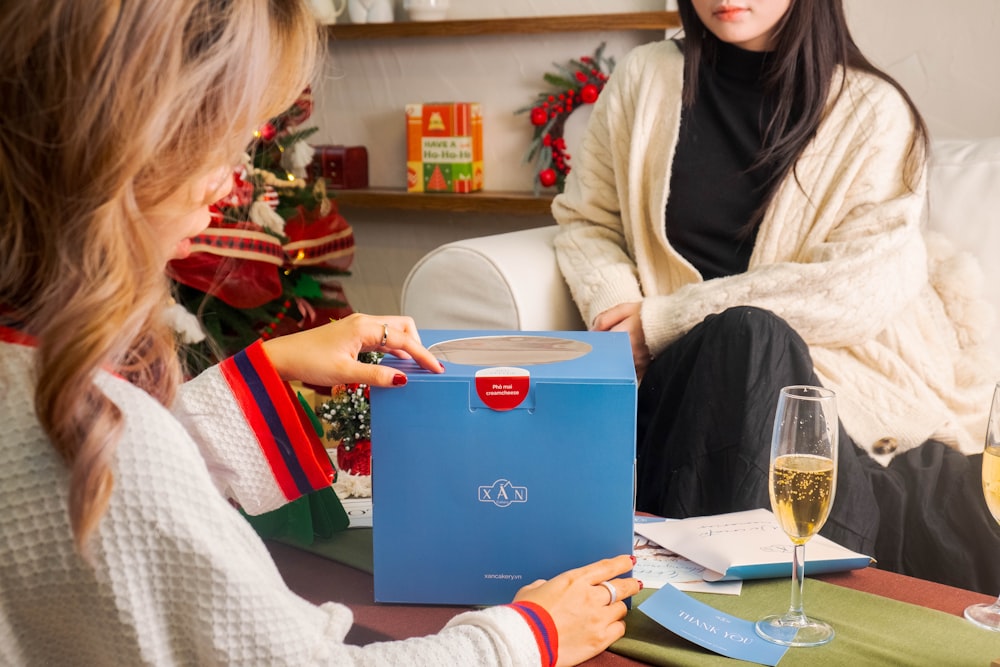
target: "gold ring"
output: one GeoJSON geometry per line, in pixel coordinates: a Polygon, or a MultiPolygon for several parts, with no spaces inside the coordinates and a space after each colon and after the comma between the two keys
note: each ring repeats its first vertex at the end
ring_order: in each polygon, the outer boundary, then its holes
{"type": "Polygon", "coordinates": [[[615,586],[608,581],[603,581],[599,583],[609,591],[610,595],[610,599],[608,603],[609,606],[615,603],[618,598],[618,594],[615,586]]]}
{"type": "Polygon", "coordinates": [[[387,344],[388,332],[388,326],[385,322],[382,325],[382,337],[380,342],[380,346],[384,346],[387,344]]]}

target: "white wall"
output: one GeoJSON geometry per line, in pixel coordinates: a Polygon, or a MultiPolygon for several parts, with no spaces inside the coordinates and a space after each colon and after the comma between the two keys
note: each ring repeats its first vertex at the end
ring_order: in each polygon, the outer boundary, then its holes
{"type": "MultiPolygon", "coordinates": [[[[609,54],[620,57],[636,44],[662,37],[663,32],[627,33],[573,33],[530,35],[486,35],[469,38],[418,38],[365,41],[331,41],[327,68],[317,90],[317,110],[313,120],[322,127],[316,142],[362,144],[368,147],[371,185],[405,187],[405,124],[403,110],[407,102],[474,101],[484,104],[484,167],[486,187],[493,190],[531,190],[533,173],[520,161],[533,133],[527,114],[515,115],[516,110],[531,103],[544,86],[543,73],[554,70],[553,63],[590,54],[604,40],[609,54]]],[[[501,11],[480,0],[452,0],[448,18],[468,18],[662,10],[664,0],[545,0],[506,0],[501,11]]],[[[402,21],[404,12],[396,11],[402,21]]]]}
{"type": "Polygon", "coordinates": [[[873,62],[890,73],[907,89],[924,115],[935,138],[972,138],[1000,136],[1000,3],[996,0],[952,0],[946,3],[939,0],[845,0],[850,24],[857,43],[873,62]]]}
{"type": "MultiPolygon", "coordinates": [[[[513,113],[545,88],[543,74],[554,69],[552,64],[589,54],[603,40],[609,54],[619,58],[638,43],[663,37],[661,32],[628,33],[610,32],[353,41],[331,41],[327,67],[315,88],[316,110],[313,119],[320,127],[314,143],[362,144],[368,147],[372,186],[405,186],[404,107],[407,102],[476,100],[484,104],[485,184],[491,190],[531,190],[532,169],[521,161],[533,133],[526,116],[513,113]]],[[[845,0],[852,32],[864,52],[906,87],[924,114],[934,138],[1000,137],[1000,0],[845,0]]],[[[547,217],[413,214],[404,212],[344,209],[359,242],[352,276],[344,281],[353,308],[370,312],[396,312],[403,277],[415,261],[434,246],[455,239],[550,223],[547,217]]],[[[451,0],[449,19],[536,16],[660,10],[665,0],[506,0],[490,3],[479,0],[451,0]]],[[[398,21],[406,18],[396,0],[398,21]]]]}

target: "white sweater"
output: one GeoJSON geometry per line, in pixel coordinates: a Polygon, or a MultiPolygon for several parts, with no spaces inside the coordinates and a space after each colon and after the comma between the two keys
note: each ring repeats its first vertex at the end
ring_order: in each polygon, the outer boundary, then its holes
{"type": "MultiPolygon", "coordinates": [[[[669,243],[665,234],[665,212],[672,161],[680,124],[683,57],[674,42],[662,41],[635,48],[616,69],[596,103],[564,192],[554,200],[553,213],[562,230],[555,243],[560,267],[586,323],[616,304],[641,301],[641,320],[647,343],[654,356],[705,318],[733,306],[750,305],[768,309],[784,319],[807,341],[820,381],[837,392],[841,418],[849,434],[868,451],[883,436],[899,440],[898,454],[934,436],[968,453],[981,451],[992,388],[1000,372],[985,343],[993,322],[992,310],[978,295],[982,275],[971,256],[957,254],[941,237],[925,239],[921,231],[926,195],[926,174],[922,172],[913,192],[901,177],[914,123],[899,92],[881,79],[851,70],[842,93],[795,167],[798,178],[786,178],[765,215],[746,273],[706,281],[669,243]]],[[[876,457],[885,464],[891,455],[876,457]]]]}
{"type": "MultiPolygon", "coordinates": [[[[294,415],[294,405],[261,352],[239,355],[243,366],[230,362],[209,370],[185,386],[172,414],[143,391],[105,372],[97,383],[125,414],[125,430],[113,463],[115,485],[110,504],[92,542],[95,567],[88,566],[75,554],[67,513],[68,471],[41,430],[33,410],[33,347],[0,341],[0,584],[0,665],[52,665],[539,665],[540,651],[531,627],[517,608],[505,606],[458,615],[439,635],[360,647],[342,643],[353,621],[349,608],[332,602],[317,607],[288,590],[261,540],[219,489],[257,514],[286,502],[278,474],[261,450],[270,436],[253,433],[244,412],[258,408],[240,402],[264,386],[276,399],[262,407],[294,415]],[[254,391],[244,383],[248,374],[260,376],[254,391]]],[[[327,470],[311,461],[301,463],[306,475],[321,480],[327,470]]]]}

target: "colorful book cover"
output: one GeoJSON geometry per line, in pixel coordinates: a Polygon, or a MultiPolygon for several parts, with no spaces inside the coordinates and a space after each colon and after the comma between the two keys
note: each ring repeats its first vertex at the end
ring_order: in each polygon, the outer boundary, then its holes
{"type": "Polygon", "coordinates": [[[480,190],[483,186],[483,155],[482,112],[480,104],[467,102],[408,104],[406,108],[407,128],[407,192],[467,193],[480,190]]]}

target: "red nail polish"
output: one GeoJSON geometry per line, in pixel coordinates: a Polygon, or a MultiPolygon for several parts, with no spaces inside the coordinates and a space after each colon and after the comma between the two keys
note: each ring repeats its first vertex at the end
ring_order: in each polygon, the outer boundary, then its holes
{"type": "Polygon", "coordinates": [[[401,386],[407,384],[407,378],[403,373],[398,373],[393,376],[392,383],[395,386],[401,386]]]}
{"type": "Polygon", "coordinates": [[[632,564],[635,565],[637,561],[636,557],[633,555],[630,556],[632,564]]]}
{"type": "Polygon", "coordinates": [[[643,590],[644,586],[643,582],[641,580],[637,580],[639,585],[639,589],[640,591],[643,590]]]}

